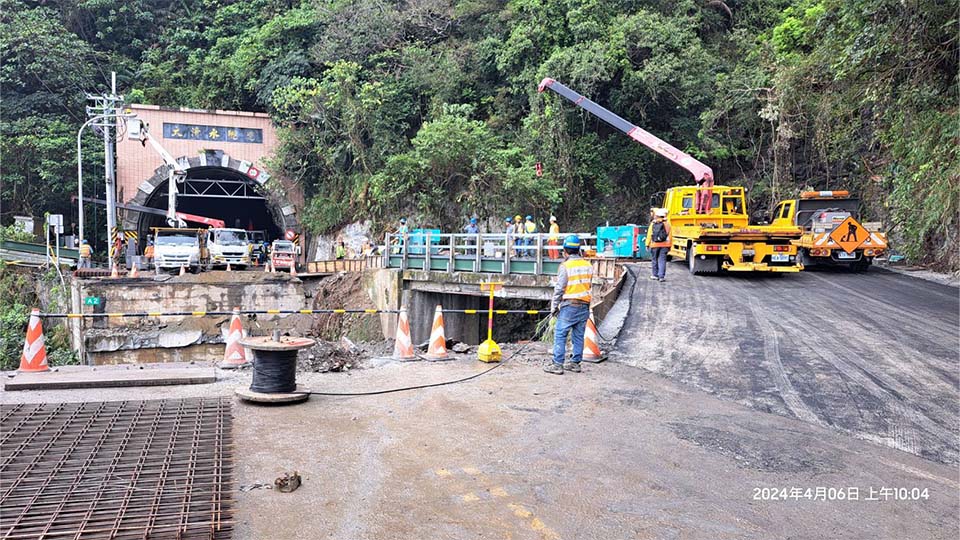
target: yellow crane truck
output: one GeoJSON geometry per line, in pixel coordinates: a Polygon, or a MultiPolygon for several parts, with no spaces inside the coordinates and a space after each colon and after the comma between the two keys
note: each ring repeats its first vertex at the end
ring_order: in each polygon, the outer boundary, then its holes
{"type": "Polygon", "coordinates": [[[882,256],[888,248],[887,237],[881,230],[881,223],[859,222],[860,212],[860,200],[849,196],[849,191],[810,191],[801,193],[799,198],[781,201],[775,208],[771,220],[772,226],[781,227],[795,226],[802,230],[802,236],[793,241],[798,250],[798,259],[803,266],[823,265],[846,266],[857,272],[863,272],[867,270],[875,257],[882,256]]]}
{"type": "Polygon", "coordinates": [[[667,219],[671,229],[672,245],[670,249],[671,257],[686,260],[692,274],[716,273],[722,270],[735,271],[798,272],[804,267],[798,262],[797,247],[792,241],[800,238],[801,230],[795,225],[750,225],[746,210],[745,191],[743,187],[715,186],[712,169],[689,155],[551,78],[544,78],[538,87],[539,93],[549,89],[624,133],[629,137],[682,167],[693,175],[696,185],[671,188],[666,191],[663,207],[667,209],[667,219]]]}
{"type": "Polygon", "coordinates": [[[798,272],[803,268],[798,259],[798,249],[794,242],[801,237],[801,230],[793,225],[774,224],[770,225],[751,225],[746,210],[745,191],[743,187],[715,186],[711,189],[709,209],[705,212],[695,212],[695,204],[698,188],[693,186],[673,187],[666,191],[663,207],[667,209],[667,218],[671,231],[670,257],[686,261],[691,274],[717,273],[721,270],[731,271],[798,272]]]}

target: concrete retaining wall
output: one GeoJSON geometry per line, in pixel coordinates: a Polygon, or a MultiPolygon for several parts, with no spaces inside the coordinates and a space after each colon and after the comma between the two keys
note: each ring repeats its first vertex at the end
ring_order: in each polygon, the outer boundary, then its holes
{"type": "MultiPolygon", "coordinates": [[[[286,274],[261,274],[249,272],[234,272],[228,276],[221,272],[210,272],[196,275],[163,276],[159,278],[80,280],[73,281],[74,311],[116,313],[145,312],[212,311],[229,310],[233,308],[297,310],[307,308],[303,282],[286,274]],[[90,296],[102,298],[99,307],[85,306],[83,299],[90,296]]],[[[169,317],[102,318],[83,319],[75,347],[88,364],[178,361],[222,361],[223,347],[200,346],[223,343],[230,316],[173,316],[169,317]]],[[[244,327],[251,335],[266,334],[276,326],[295,335],[302,335],[311,325],[310,316],[262,316],[244,318],[244,327]]]]}

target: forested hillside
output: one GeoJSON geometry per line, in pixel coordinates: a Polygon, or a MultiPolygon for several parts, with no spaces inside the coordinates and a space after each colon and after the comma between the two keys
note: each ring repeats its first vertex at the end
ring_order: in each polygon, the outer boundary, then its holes
{"type": "MultiPolygon", "coordinates": [[[[719,183],[747,185],[757,219],[778,200],[804,189],[851,189],[866,200],[866,219],[884,221],[894,234],[896,249],[917,261],[960,270],[960,197],[957,3],[934,0],[360,0],[354,1],[230,0],[2,0],[0,88],[2,92],[3,224],[17,212],[70,211],[69,196],[75,187],[75,134],[84,116],[83,91],[102,91],[114,69],[127,100],[173,106],[267,111],[281,129],[282,145],[270,169],[302,184],[309,199],[305,224],[317,233],[368,217],[383,227],[401,215],[414,216],[416,223],[453,228],[472,215],[493,219],[516,213],[557,214],[565,228],[590,228],[602,222],[642,222],[663,188],[689,182],[688,174],[555,96],[536,93],[537,82],[550,75],[713,166],[719,183]],[[534,174],[537,161],[543,164],[543,177],[534,174]]],[[[92,133],[87,156],[92,176],[103,173],[92,133]]]]}

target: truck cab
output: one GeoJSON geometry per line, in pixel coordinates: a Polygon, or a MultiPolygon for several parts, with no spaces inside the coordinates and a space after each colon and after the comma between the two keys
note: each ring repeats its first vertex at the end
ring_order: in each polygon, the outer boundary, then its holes
{"type": "Polygon", "coordinates": [[[212,265],[216,267],[224,267],[228,265],[244,268],[250,265],[250,246],[246,230],[231,228],[209,228],[207,234],[211,260],[212,265]]]}
{"type": "Polygon", "coordinates": [[[206,230],[195,228],[153,228],[154,252],[154,263],[158,271],[165,270],[178,270],[183,267],[195,272],[207,269],[210,263],[209,252],[206,242],[207,238],[206,230]]]}
{"type": "Polygon", "coordinates": [[[781,201],[775,208],[770,222],[775,225],[795,225],[804,232],[794,243],[798,248],[798,255],[803,265],[833,265],[846,266],[855,271],[866,271],[875,257],[883,255],[887,248],[887,237],[881,232],[879,223],[860,223],[860,200],[849,196],[849,191],[812,191],[801,193],[800,198],[781,201]],[[843,242],[849,238],[846,232],[852,229],[855,241],[843,242]],[[860,237],[855,236],[858,230],[863,232],[860,237]]]}
{"type": "Polygon", "coordinates": [[[284,240],[274,240],[270,247],[270,256],[272,266],[276,269],[291,269],[296,263],[296,247],[293,242],[284,240]]]}
{"type": "Polygon", "coordinates": [[[662,207],[667,208],[667,217],[671,230],[671,241],[670,256],[687,262],[691,273],[698,274],[726,271],[796,272],[803,269],[797,260],[797,249],[791,242],[802,234],[795,225],[750,225],[746,207],[745,188],[736,186],[715,186],[710,189],[711,202],[709,211],[702,213],[696,212],[696,202],[699,188],[695,186],[684,186],[667,189],[662,207]]]}

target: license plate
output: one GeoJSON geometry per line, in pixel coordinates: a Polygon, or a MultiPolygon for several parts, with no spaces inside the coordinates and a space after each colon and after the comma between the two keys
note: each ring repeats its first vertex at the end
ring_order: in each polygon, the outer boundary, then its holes
{"type": "Polygon", "coordinates": [[[847,253],[842,251],[838,251],[837,254],[837,258],[840,259],[856,259],[857,257],[856,253],[847,253]]]}
{"type": "Polygon", "coordinates": [[[789,262],[789,255],[787,254],[772,254],[771,259],[772,262],[789,262]]]}

